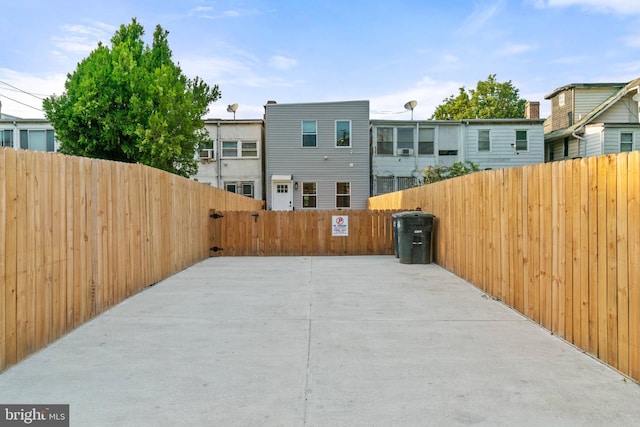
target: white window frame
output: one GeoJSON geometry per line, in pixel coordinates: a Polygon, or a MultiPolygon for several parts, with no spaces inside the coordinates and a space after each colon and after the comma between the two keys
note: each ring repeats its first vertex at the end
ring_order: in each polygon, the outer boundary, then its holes
{"type": "Polygon", "coordinates": [[[305,181],[307,182],[302,182],[301,201],[301,205],[303,209],[317,209],[318,207],[318,183],[314,181],[305,181]],[[313,197],[315,202],[313,206],[305,206],[305,196],[308,197],[313,197]],[[313,193],[305,193],[305,184],[313,184],[315,192],[313,193]]]}
{"type": "Polygon", "coordinates": [[[376,155],[383,156],[394,156],[394,128],[390,126],[380,126],[376,128],[376,155]],[[391,141],[382,140],[382,142],[379,137],[379,130],[387,130],[391,129],[391,141]],[[390,144],[391,148],[390,153],[379,153],[379,145],[382,144],[390,144]]]}
{"type": "Polygon", "coordinates": [[[313,120],[303,120],[301,123],[301,147],[304,148],[318,148],[318,125],[317,121],[313,120]],[[315,144],[313,145],[305,145],[305,136],[309,136],[310,135],[314,135],[315,137],[315,144]],[[314,123],[315,127],[315,129],[313,133],[309,132],[305,132],[305,123],[314,123]]]}
{"type": "Polygon", "coordinates": [[[565,93],[563,92],[558,95],[558,103],[559,107],[561,107],[565,106],[565,93]]]}
{"type": "Polygon", "coordinates": [[[229,192],[242,195],[249,197],[254,198],[255,194],[255,183],[251,181],[224,181],[224,189],[229,192]],[[244,185],[251,185],[251,190],[250,194],[244,194],[244,185]],[[228,188],[228,187],[233,185],[234,189],[233,191],[228,188]]]}
{"type": "Polygon", "coordinates": [[[491,152],[492,147],[491,140],[491,133],[490,129],[478,129],[477,151],[480,152],[491,152]],[[480,142],[481,144],[481,133],[486,133],[488,146],[486,149],[481,149],[480,142]]]}
{"type": "Polygon", "coordinates": [[[349,181],[336,181],[335,188],[335,203],[336,209],[350,209],[351,207],[351,198],[352,194],[351,189],[351,182],[349,181]],[[337,206],[339,205],[338,200],[339,197],[348,197],[348,205],[350,206],[337,206]],[[338,189],[340,184],[346,184],[344,183],[348,184],[348,193],[338,193],[338,189]]]}
{"type": "Polygon", "coordinates": [[[620,131],[619,138],[620,141],[619,146],[619,150],[620,152],[624,152],[633,151],[635,146],[635,140],[634,142],[635,137],[634,132],[628,131],[620,131]],[[631,141],[623,141],[623,135],[630,135],[631,137],[631,141]],[[623,144],[630,144],[631,146],[629,150],[623,150],[622,147],[623,144]]]}
{"type": "Polygon", "coordinates": [[[351,139],[352,141],[352,121],[350,120],[336,120],[335,123],[335,147],[338,148],[351,148],[352,146],[351,139]],[[339,139],[338,130],[338,123],[348,123],[348,145],[339,145],[338,143],[339,139]]]}
{"type": "Polygon", "coordinates": [[[223,140],[222,143],[221,158],[226,159],[259,159],[259,142],[254,140],[250,140],[246,141],[242,140],[223,140]],[[245,149],[245,144],[255,144],[256,148],[255,150],[256,154],[255,156],[244,155],[245,151],[249,151],[245,149]],[[231,150],[231,148],[225,148],[225,144],[235,144],[235,155],[225,154],[225,150],[231,150]]]}
{"type": "Polygon", "coordinates": [[[416,138],[415,131],[415,127],[406,127],[402,126],[396,128],[396,148],[398,152],[402,149],[410,149],[412,153],[415,149],[416,138]],[[400,141],[400,131],[408,131],[409,129],[411,132],[411,146],[400,146],[401,143],[405,144],[408,142],[400,141]]]}
{"type": "Polygon", "coordinates": [[[419,128],[418,131],[418,155],[421,156],[434,156],[435,154],[435,128],[431,127],[425,127],[423,128],[419,128]],[[431,130],[433,135],[431,140],[421,140],[421,135],[422,131],[429,131],[427,130],[431,130]],[[431,144],[431,153],[421,153],[420,151],[421,143],[424,144],[431,144]]]}
{"type": "Polygon", "coordinates": [[[0,147],[11,147],[11,149],[14,145],[14,130],[12,129],[0,129],[0,147]],[[9,135],[8,137],[5,135],[9,135]]]}
{"type": "Polygon", "coordinates": [[[514,148],[516,152],[527,152],[529,148],[529,133],[527,129],[517,129],[515,130],[514,141],[514,148]],[[520,148],[519,150],[518,146],[518,142],[517,135],[518,137],[518,132],[525,132],[526,138],[526,148],[522,149],[520,148]]]}

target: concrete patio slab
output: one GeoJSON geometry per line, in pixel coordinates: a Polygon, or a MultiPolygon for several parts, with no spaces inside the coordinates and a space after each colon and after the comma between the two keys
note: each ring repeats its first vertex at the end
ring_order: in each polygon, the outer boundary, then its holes
{"type": "Polygon", "coordinates": [[[0,403],[69,403],[71,426],[418,426],[471,425],[568,426],[636,425],[640,417],[640,386],[558,338],[436,265],[407,265],[390,256],[210,258],[134,296],[0,375],[0,403]]]}

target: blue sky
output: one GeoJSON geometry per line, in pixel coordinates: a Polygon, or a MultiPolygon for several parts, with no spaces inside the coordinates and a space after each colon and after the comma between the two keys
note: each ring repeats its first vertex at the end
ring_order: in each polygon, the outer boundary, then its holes
{"type": "Polygon", "coordinates": [[[226,110],[228,104],[239,103],[236,118],[261,118],[267,99],[283,103],[369,99],[372,118],[411,119],[402,106],[409,100],[418,100],[414,119],[428,119],[438,104],[462,87],[471,88],[494,73],[499,81],[512,81],[524,99],[541,101],[541,116],[549,115],[550,106],[544,96],[564,84],[591,82],[626,82],[640,76],[640,0],[453,0],[445,1],[411,0],[380,1],[372,0],[251,0],[111,1],[73,0],[0,0],[2,41],[0,48],[0,97],[3,113],[24,117],[44,117],[39,98],[63,91],[66,74],[74,71],[78,62],[92,51],[100,40],[107,44],[118,27],[136,17],[145,29],[147,43],[157,24],[169,32],[169,45],[187,77],[199,76],[211,85],[218,84],[223,98],[211,105],[208,117],[233,118],[226,110]]]}

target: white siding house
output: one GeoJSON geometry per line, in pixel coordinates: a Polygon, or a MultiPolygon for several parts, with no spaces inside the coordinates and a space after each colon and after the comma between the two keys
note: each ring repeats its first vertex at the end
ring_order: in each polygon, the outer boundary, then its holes
{"type": "Polygon", "coordinates": [[[616,153],[640,149],[638,144],[640,137],[640,116],[639,112],[640,94],[640,78],[627,83],[596,83],[570,84],[557,89],[544,98],[551,100],[551,115],[545,123],[545,160],[549,161],[616,153]]]}
{"type": "Polygon", "coordinates": [[[210,185],[260,200],[263,200],[263,123],[262,119],[248,120],[237,120],[205,119],[205,127],[210,137],[209,143],[201,148],[198,154],[198,173],[191,178],[210,185]]]}
{"type": "Polygon", "coordinates": [[[47,119],[24,119],[4,114],[0,114],[0,147],[12,147],[18,149],[27,149],[37,151],[43,151],[52,152],[57,151],[59,147],[59,143],[55,138],[55,133],[53,128],[47,119]]]}
{"type": "Polygon", "coordinates": [[[543,119],[476,119],[459,121],[447,120],[406,121],[371,120],[372,170],[372,196],[405,189],[421,183],[423,170],[428,166],[447,165],[463,161],[471,161],[482,169],[492,169],[519,166],[544,162],[544,138],[543,119]]]}
{"type": "Polygon", "coordinates": [[[369,195],[369,101],[357,101],[281,104],[270,101],[265,107],[265,159],[266,203],[267,209],[276,210],[311,209],[366,209],[369,195]]]}

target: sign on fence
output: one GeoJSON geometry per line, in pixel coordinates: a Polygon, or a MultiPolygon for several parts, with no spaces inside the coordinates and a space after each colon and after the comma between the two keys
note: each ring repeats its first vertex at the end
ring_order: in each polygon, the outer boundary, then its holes
{"type": "Polygon", "coordinates": [[[334,215],[332,218],[332,236],[348,236],[348,216],[338,216],[334,215]]]}

